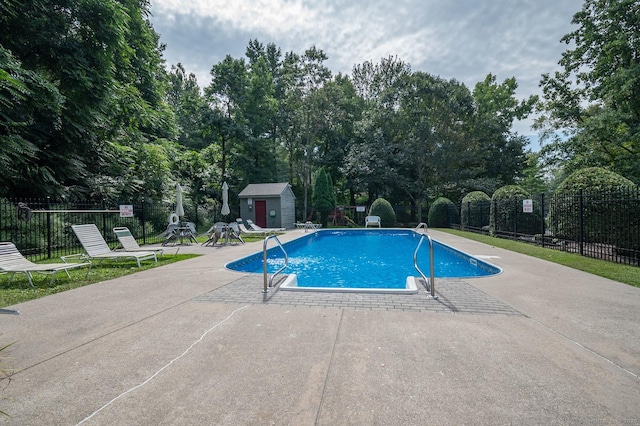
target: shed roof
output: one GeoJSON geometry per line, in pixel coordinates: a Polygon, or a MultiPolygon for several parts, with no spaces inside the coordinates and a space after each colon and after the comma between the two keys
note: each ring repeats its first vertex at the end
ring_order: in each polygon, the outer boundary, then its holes
{"type": "Polygon", "coordinates": [[[282,183],[274,183],[252,184],[247,185],[239,194],[239,197],[253,197],[278,196],[282,195],[285,191],[290,190],[290,186],[288,182],[284,182],[282,183]]]}

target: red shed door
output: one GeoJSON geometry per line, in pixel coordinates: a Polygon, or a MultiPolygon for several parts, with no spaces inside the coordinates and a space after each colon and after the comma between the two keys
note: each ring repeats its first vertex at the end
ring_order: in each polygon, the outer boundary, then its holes
{"type": "Polygon", "coordinates": [[[266,227],[267,220],[266,219],[266,200],[254,200],[255,216],[255,222],[258,226],[262,227],[266,227]]]}

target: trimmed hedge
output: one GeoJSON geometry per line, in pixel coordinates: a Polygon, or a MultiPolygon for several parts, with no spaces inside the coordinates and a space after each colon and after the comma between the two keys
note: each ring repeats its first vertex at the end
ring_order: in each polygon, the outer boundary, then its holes
{"type": "Polygon", "coordinates": [[[631,238],[640,234],[640,206],[636,198],[624,195],[637,190],[637,186],[631,181],[618,174],[602,168],[592,167],[576,171],[559,185],[552,198],[549,213],[549,228],[556,238],[580,241],[580,224],[582,219],[582,242],[593,243],[616,244],[618,251],[624,254],[628,251],[636,252],[640,249],[637,238],[631,238]]]}
{"type": "Polygon", "coordinates": [[[435,228],[450,228],[452,223],[459,223],[459,217],[456,207],[452,201],[444,197],[438,197],[432,204],[429,209],[428,216],[428,226],[435,228]]]}
{"type": "Polygon", "coordinates": [[[530,198],[530,193],[518,185],[507,185],[496,190],[491,199],[490,222],[490,234],[495,236],[506,233],[515,234],[535,234],[540,233],[542,226],[542,219],[541,212],[535,208],[533,213],[525,213],[521,210],[523,205],[522,201],[530,198]]]}
{"type": "Polygon", "coordinates": [[[379,216],[381,219],[381,227],[391,227],[395,226],[396,222],[396,217],[395,212],[392,206],[386,199],[382,198],[377,198],[372,204],[368,215],[375,216],[379,216]]]}
{"type": "Polygon", "coordinates": [[[490,212],[491,198],[485,193],[481,191],[473,191],[464,196],[461,203],[461,225],[462,229],[469,228],[476,228],[480,229],[485,226],[488,226],[490,222],[490,212]]]}

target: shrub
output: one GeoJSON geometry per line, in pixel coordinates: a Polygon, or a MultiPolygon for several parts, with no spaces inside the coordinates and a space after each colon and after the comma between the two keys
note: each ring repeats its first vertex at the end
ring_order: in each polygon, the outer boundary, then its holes
{"type": "Polygon", "coordinates": [[[522,200],[530,198],[530,194],[520,186],[514,185],[507,185],[496,190],[491,199],[490,220],[490,234],[495,236],[501,233],[535,234],[540,233],[542,222],[542,217],[540,212],[526,213],[522,213],[522,200]]]}
{"type": "Polygon", "coordinates": [[[461,207],[461,226],[463,229],[468,228],[476,228],[480,229],[484,226],[488,226],[490,222],[490,212],[491,198],[485,193],[481,191],[474,191],[465,195],[462,200],[461,207]]]}
{"type": "Polygon", "coordinates": [[[438,197],[432,204],[429,209],[428,216],[428,226],[436,228],[449,228],[452,223],[459,223],[457,210],[453,202],[447,198],[443,197],[438,197]]]}
{"type": "Polygon", "coordinates": [[[381,219],[381,226],[386,227],[393,227],[396,222],[396,217],[395,212],[389,202],[383,198],[377,198],[372,204],[368,215],[375,216],[379,216],[381,219]]]}
{"type": "Polygon", "coordinates": [[[597,167],[592,167],[576,171],[572,174],[559,185],[552,198],[549,213],[549,227],[556,237],[576,241],[580,240],[580,222],[582,218],[582,238],[583,242],[615,243],[619,249],[630,249],[635,252],[640,249],[637,239],[630,237],[640,235],[640,219],[637,212],[640,211],[640,206],[637,199],[630,196],[632,191],[638,191],[633,182],[616,173],[597,167]],[[580,211],[581,199],[582,195],[582,216],[580,211]]]}

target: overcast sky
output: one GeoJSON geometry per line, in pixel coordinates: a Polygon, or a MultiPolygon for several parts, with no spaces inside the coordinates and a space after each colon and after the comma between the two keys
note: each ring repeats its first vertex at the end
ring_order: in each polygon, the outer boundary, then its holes
{"type": "MultiPolygon", "coordinates": [[[[571,23],[573,15],[582,8],[582,0],[358,0],[151,0],[151,21],[162,42],[167,46],[164,55],[168,67],[181,62],[188,73],[195,73],[201,88],[210,84],[210,69],[228,54],[235,58],[244,57],[249,40],[257,39],[264,44],[273,43],[285,53],[291,51],[301,54],[308,48],[314,45],[329,57],[325,64],[335,73],[350,74],[354,65],[369,61],[377,63],[384,57],[395,56],[411,65],[413,71],[423,71],[448,79],[454,78],[466,84],[471,89],[489,73],[496,75],[499,82],[515,76],[519,85],[517,96],[521,98],[540,93],[538,86],[541,74],[556,72],[561,54],[568,47],[559,39],[576,28],[571,23]]],[[[515,130],[524,135],[532,134],[529,121],[516,124],[515,130]]]]}

